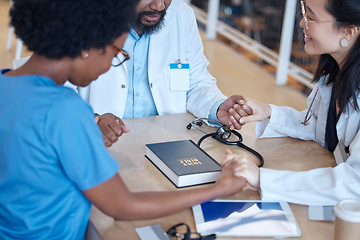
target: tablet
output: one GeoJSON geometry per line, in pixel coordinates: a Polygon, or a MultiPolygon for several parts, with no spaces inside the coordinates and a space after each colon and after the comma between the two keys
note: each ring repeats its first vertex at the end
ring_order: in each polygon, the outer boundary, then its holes
{"type": "Polygon", "coordinates": [[[214,233],[218,236],[229,237],[273,237],[277,238],[292,237],[297,237],[301,236],[301,231],[289,206],[286,202],[268,202],[258,201],[236,200],[215,200],[210,202],[206,202],[199,205],[193,206],[193,211],[197,232],[204,235],[214,233]]]}

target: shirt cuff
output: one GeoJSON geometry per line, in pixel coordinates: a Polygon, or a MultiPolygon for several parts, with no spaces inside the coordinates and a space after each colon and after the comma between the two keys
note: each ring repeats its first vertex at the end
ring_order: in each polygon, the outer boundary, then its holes
{"type": "Polygon", "coordinates": [[[208,117],[210,119],[214,120],[219,121],[217,117],[217,114],[219,106],[226,100],[218,100],[212,107],[210,111],[210,113],[208,117]]]}

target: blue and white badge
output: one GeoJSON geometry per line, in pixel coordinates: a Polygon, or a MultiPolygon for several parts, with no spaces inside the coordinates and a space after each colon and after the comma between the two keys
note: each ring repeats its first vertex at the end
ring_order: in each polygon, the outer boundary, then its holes
{"type": "Polygon", "coordinates": [[[187,63],[181,63],[180,60],[176,63],[170,63],[170,90],[174,91],[185,90],[189,90],[189,64],[187,63]]]}

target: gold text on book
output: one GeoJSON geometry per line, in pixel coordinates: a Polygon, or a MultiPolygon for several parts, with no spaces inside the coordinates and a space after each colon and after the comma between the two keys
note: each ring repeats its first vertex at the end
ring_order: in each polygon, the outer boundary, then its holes
{"type": "Polygon", "coordinates": [[[200,161],[196,158],[187,158],[183,159],[179,159],[180,163],[184,165],[183,166],[187,167],[188,166],[198,165],[202,164],[201,161],[200,161]]]}

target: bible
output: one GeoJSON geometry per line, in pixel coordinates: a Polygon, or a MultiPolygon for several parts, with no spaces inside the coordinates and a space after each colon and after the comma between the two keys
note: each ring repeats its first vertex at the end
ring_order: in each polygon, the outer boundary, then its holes
{"type": "Polygon", "coordinates": [[[161,142],[163,143],[146,144],[147,149],[146,156],[177,188],[215,182],[219,176],[221,171],[221,165],[191,140],[180,140],[182,141],[161,142]]]}

